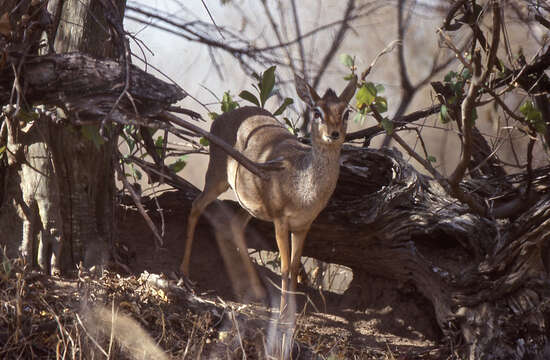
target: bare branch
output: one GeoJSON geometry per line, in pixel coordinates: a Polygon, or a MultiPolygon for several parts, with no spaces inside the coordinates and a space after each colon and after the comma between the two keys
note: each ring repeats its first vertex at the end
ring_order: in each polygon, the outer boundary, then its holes
{"type": "Polygon", "coordinates": [[[123,157],[121,153],[117,151],[118,158],[116,162],[116,170],[118,175],[118,179],[123,183],[125,189],[127,189],[131,197],[143,218],[144,218],[148,226],[153,233],[155,237],[155,245],[158,247],[164,247],[164,242],[161,235],[160,235],[156,226],[146,211],[142,203],[141,204],[140,196],[136,193],[134,189],[127,179],[124,171],[122,167],[122,161],[123,157]]]}
{"type": "MultiPolygon", "coordinates": [[[[417,111],[407,115],[395,118],[394,117],[392,121],[396,126],[400,126],[408,124],[437,113],[440,111],[441,105],[435,105],[429,108],[417,111]]],[[[376,135],[385,131],[378,125],[351,133],[347,134],[346,141],[350,141],[362,138],[371,138],[376,135]]]]}
{"type": "Polygon", "coordinates": [[[215,26],[217,28],[219,35],[220,33],[221,38],[225,40],[225,38],[219,27],[216,23],[208,7],[204,1],[205,0],[201,0],[202,3],[210,18],[212,22],[215,26]]]}
{"type": "MultiPolygon", "coordinates": [[[[293,16],[295,27],[296,36],[297,38],[301,38],[302,37],[301,30],[296,4],[296,0],[291,0],[291,4],[292,8],[293,16]]],[[[304,45],[302,41],[301,40],[298,44],[301,63],[301,72],[304,76],[304,78],[306,81],[308,80],[306,68],[306,58],[305,54],[304,45]]]]}
{"type": "Polygon", "coordinates": [[[461,62],[463,66],[469,70],[471,72],[473,72],[473,69],[470,63],[463,57],[462,52],[462,51],[458,49],[447,34],[441,28],[437,30],[437,32],[444,43],[455,53],[457,59],[461,62]]]}
{"type": "MultiPolygon", "coordinates": [[[[415,151],[394,131],[391,136],[398,144],[402,146],[405,151],[412,157],[416,160],[436,179],[441,182],[444,181],[444,177],[436,170],[428,160],[423,158],[415,151]]],[[[370,107],[371,112],[372,111],[373,115],[378,122],[382,123],[383,119],[375,107],[370,107]]]]}
{"type": "Polygon", "coordinates": [[[197,126],[175,116],[167,112],[164,112],[159,115],[159,118],[169,122],[171,122],[199,134],[224,150],[227,154],[235,159],[250,171],[264,180],[269,179],[269,175],[264,171],[273,171],[282,169],[282,161],[272,161],[264,163],[255,163],[239,152],[237,151],[223,140],[207,131],[197,126]]]}
{"type": "Polygon", "coordinates": [[[281,46],[284,42],[281,35],[276,22],[275,21],[267,3],[267,0],[262,0],[263,7],[272,29],[279,43],[279,46],[284,49],[285,53],[287,57],[288,63],[291,69],[295,72],[295,68],[294,63],[289,50],[289,47],[285,46],[281,46]]]}
{"type": "Polygon", "coordinates": [[[500,6],[498,1],[492,0],[493,16],[493,31],[492,42],[488,57],[487,64],[485,70],[481,70],[481,55],[477,52],[472,54],[474,66],[474,70],[471,84],[466,97],[462,103],[462,118],[464,142],[464,147],[461,160],[449,178],[449,182],[454,189],[457,189],[460,181],[461,181],[470,162],[472,147],[473,112],[478,94],[478,92],[484,85],[494,65],[499,44],[501,24],[500,11],[500,6]]]}
{"type": "Polygon", "coordinates": [[[314,78],[312,85],[313,88],[317,88],[324,73],[328,65],[340,47],[343,39],[346,33],[349,28],[349,22],[351,19],[352,13],[355,7],[355,0],[348,0],[341,25],[336,34],[333,40],[332,44],[330,48],[324,56],[319,68],[318,72],[314,78]]]}

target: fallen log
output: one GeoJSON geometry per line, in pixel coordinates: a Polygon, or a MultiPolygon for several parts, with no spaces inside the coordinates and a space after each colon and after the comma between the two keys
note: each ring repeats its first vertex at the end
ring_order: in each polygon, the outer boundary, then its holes
{"type": "MultiPolygon", "coordinates": [[[[340,180],[329,204],[312,226],[303,254],[327,262],[348,266],[353,270],[354,280],[349,289],[369,289],[368,284],[362,283],[365,273],[411,283],[432,304],[435,321],[454,348],[469,359],[506,359],[547,356],[548,340],[547,323],[550,290],[545,262],[546,246],[550,239],[550,196],[547,191],[550,180],[548,169],[539,169],[533,182],[541,195],[537,202],[513,219],[497,220],[473,214],[467,206],[450,197],[436,181],[418,172],[404,160],[397,150],[376,150],[348,147],[343,150],[340,180]]],[[[253,219],[250,227],[264,238],[249,237],[249,247],[274,250],[273,225],[253,219]]],[[[522,181],[522,174],[508,179],[522,181]]],[[[235,202],[225,201],[231,206],[238,206],[235,202]]],[[[465,182],[464,189],[473,185],[465,182]]],[[[186,208],[190,204],[178,204],[186,208]]]]}

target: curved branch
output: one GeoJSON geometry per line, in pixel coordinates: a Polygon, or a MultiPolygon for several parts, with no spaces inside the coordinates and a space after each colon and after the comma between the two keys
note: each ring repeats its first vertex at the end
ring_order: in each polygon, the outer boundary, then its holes
{"type": "Polygon", "coordinates": [[[453,194],[462,201],[467,202],[476,213],[483,214],[487,213],[487,207],[470,195],[463,192],[459,187],[459,183],[463,178],[470,163],[472,152],[472,129],[474,125],[473,112],[476,106],[476,99],[479,94],[479,90],[484,86],[486,81],[494,66],[500,38],[501,22],[500,5],[498,1],[492,0],[493,20],[493,27],[492,42],[488,57],[486,68],[482,71],[481,64],[481,56],[479,52],[472,54],[472,59],[474,71],[471,84],[467,94],[462,103],[462,117],[464,144],[462,156],[460,161],[449,178],[449,183],[451,187],[453,194]]]}
{"type": "Polygon", "coordinates": [[[236,150],[230,145],[215,135],[197,126],[179,118],[178,117],[167,112],[164,112],[159,115],[160,118],[178,125],[201,135],[224,150],[227,154],[235,159],[250,171],[264,180],[269,179],[269,175],[265,171],[275,171],[283,169],[282,161],[272,161],[264,163],[255,163],[236,150]]]}
{"type": "Polygon", "coordinates": [[[349,22],[351,19],[352,13],[355,7],[355,0],[348,0],[341,25],[333,39],[332,44],[330,48],[325,55],[319,67],[319,70],[313,81],[312,86],[313,88],[317,88],[324,73],[328,65],[332,60],[334,56],[340,47],[343,39],[346,33],[349,28],[349,22]]]}

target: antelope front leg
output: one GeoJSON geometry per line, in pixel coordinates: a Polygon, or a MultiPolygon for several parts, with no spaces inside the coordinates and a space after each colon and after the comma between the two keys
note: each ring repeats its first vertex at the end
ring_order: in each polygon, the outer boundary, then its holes
{"type": "Polygon", "coordinates": [[[297,278],[300,270],[301,262],[301,257],[305,241],[309,228],[302,231],[298,231],[292,232],[291,243],[292,241],[292,250],[290,270],[290,284],[289,305],[289,309],[290,313],[294,316],[296,312],[296,304],[295,293],[297,290],[297,278]]]}
{"type": "Polygon", "coordinates": [[[281,288],[280,318],[284,318],[288,315],[287,303],[289,275],[289,264],[290,260],[289,247],[289,231],[287,219],[278,220],[274,220],[276,240],[281,260],[281,280],[282,278],[281,288]]]}

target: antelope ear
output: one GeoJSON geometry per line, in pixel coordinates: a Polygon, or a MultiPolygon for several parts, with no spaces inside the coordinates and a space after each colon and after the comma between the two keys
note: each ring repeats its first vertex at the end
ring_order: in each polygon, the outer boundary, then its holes
{"type": "Polygon", "coordinates": [[[306,81],[299,76],[295,74],[295,85],[298,96],[310,107],[313,108],[320,98],[314,89],[307,84],[306,81]]]}
{"type": "Polygon", "coordinates": [[[357,85],[358,80],[356,75],[355,74],[346,87],[342,92],[339,97],[339,99],[347,104],[348,104],[351,99],[355,93],[357,85]]]}

